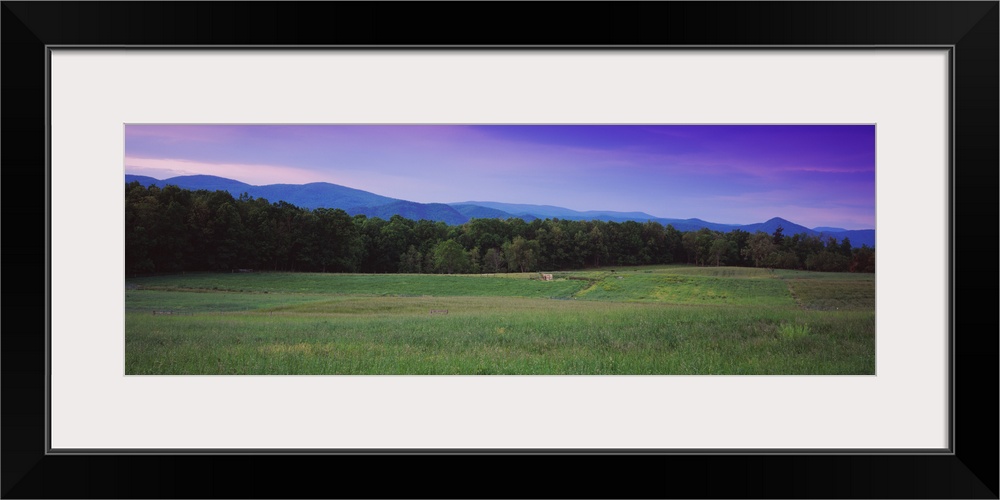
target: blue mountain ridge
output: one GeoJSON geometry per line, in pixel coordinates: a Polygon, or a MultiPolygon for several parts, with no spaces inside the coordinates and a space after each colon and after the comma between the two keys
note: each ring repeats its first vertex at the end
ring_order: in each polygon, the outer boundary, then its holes
{"type": "Polygon", "coordinates": [[[483,201],[474,201],[450,203],[420,203],[387,197],[365,191],[325,182],[302,184],[277,184],[257,186],[226,178],[207,175],[180,176],[161,180],[146,176],[125,174],[125,183],[136,181],[145,186],[155,185],[161,187],[172,185],[191,190],[227,191],[236,198],[245,193],[255,198],[262,198],[272,202],[283,201],[305,209],[326,208],[341,208],[349,214],[387,219],[395,215],[414,220],[441,221],[451,225],[463,224],[474,218],[519,218],[529,222],[536,219],[599,220],[608,222],[649,221],[672,226],[681,232],[694,231],[704,228],[725,233],[738,229],[752,233],[760,231],[770,234],[781,226],[785,235],[805,234],[825,238],[832,237],[840,241],[847,236],[854,247],[875,246],[875,229],[849,230],[828,227],[808,228],[778,217],[759,223],[740,225],[709,222],[697,218],[685,219],[660,218],[641,212],[591,211],[578,211],[550,205],[517,204],[483,201]]]}

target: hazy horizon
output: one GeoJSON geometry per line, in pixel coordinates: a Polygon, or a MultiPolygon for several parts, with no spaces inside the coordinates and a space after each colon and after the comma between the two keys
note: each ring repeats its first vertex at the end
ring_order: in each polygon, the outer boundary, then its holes
{"type": "Polygon", "coordinates": [[[875,225],[875,125],[125,125],[125,173],[163,179],[186,175],[215,175],[254,185],[328,182],[389,197],[424,203],[450,203],[477,201],[558,206],[579,211],[599,210],[646,213],[659,218],[697,219],[726,224],[751,224],[778,217],[812,228],[874,229],[875,225]]]}

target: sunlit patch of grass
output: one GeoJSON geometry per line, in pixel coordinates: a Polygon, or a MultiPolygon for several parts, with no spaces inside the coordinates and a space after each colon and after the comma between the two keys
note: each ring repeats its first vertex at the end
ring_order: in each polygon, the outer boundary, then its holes
{"type": "Polygon", "coordinates": [[[781,336],[788,339],[795,339],[807,336],[811,333],[808,324],[783,323],[778,327],[778,331],[781,336]]]}
{"type": "Polygon", "coordinates": [[[748,305],[752,304],[774,306],[795,306],[786,285],[780,280],[769,278],[749,278],[745,276],[737,279],[702,276],[696,274],[684,275],[662,271],[651,273],[618,274],[607,276],[576,296],[588,300],[657,302],[683,304],[748,305]]]}

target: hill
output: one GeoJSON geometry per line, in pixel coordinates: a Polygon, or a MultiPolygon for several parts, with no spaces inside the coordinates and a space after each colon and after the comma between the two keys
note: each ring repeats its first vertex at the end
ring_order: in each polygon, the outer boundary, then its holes
{"type": "Polygon", "coordinates": [[[306,209],[325,208],[340,208],[352,215],[360,214],[387,219],[397,214],[407,219],[441,221],[451,225],[463,224],[473,218],[519,218],[529,222],[536,219],[597,220],[612,222],[634,221],[638,222],[655,221],[665,226],[670,225],[681,232],[696,231],[705,227],[713,231],[728,232],[738,229],[752,233],[760,230],[770,234],[781,226],[785,235],[805,234],[824,238],[833,237],[840,241],[847,236],[854,247],[875,246],[875,229],[845,230],[840,228],[822,227],[811,229],[778,217],[759,223],[740,225],[710,222],[695,218],[689,219],[659,218],[643,212],[593,211],[578,211],[558,206],[534,204],[517,204],[487,201],[472,201],[452,203],[420,203],[388,197],[340,185],[323,182],[304,184],[277,184],[257,186],[226,178],[207,175],[180,176],[162,180],[144,176],[125,174],[125,183],[136,181],[145,186],[155,185],[160,187],[170,184],[193,190],[224,190],[237,197],[245,193],[255,198],[262,198],[271,202],[284,201],[306,209]]]}

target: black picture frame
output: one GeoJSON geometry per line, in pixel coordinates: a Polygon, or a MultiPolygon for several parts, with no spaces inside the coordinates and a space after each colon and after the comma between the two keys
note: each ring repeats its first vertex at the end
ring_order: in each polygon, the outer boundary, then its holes
{"type": "Polygon", "coordinates": [[[998,85],[1000,2],[673,2],[549,4],[546,9],[536,3],[115,2],[4,2],[2,6],[3,146],[0,155],[6,176],[3,220],[9,236],[1,249],[9,268],[5,327],[2,337],[2,494],[4,498],[380,497],[781,498],[998,498],[997,316],[993,307],[976,307],[976,303],[997,304],[996,268],[994,231],[998,226],[998,85]],[[51,455],[46,450],[49,248],[47,212],[47,46],[414,46],[494,47],[499,46],[737,46],[952,47],[953,115],[951,235],[952,396],[951,453],[939,454],[552,454],[365,454],[361,455],[143,454],[51,455]],[[373,470],[382,481],[363,481],[373,470]]]}

